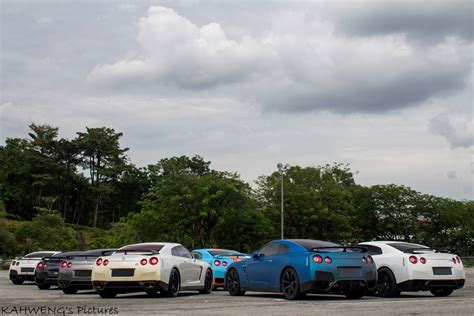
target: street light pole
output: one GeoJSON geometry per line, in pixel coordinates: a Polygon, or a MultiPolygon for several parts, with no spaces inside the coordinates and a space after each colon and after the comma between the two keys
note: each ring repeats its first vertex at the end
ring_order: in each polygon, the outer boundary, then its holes
{"type": "Polygon", "coordinates": [[[280,211],[281,219],[281,239],[284,239],[284,185],[283,165],[282,163],[278,163],[277,167],[280,173],[281,185],[281,213],[280,211]]]}

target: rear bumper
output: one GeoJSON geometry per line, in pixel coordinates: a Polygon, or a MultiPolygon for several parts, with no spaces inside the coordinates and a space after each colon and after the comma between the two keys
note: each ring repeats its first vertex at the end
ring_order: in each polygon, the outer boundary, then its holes
{"type": "Polygon", "coordinates": [[[374,271],[370,271],[366,273],[365,278],[352,278],[336,279],[333,274],[334,273],[323,271],[315,271],[315,280],[302,284],[302,291],[306,292],[323,293],[338,293],[344,290],[349,289],[357,288],[364,289],[371,291],[375,290],[377,282],[377,273],[374,271]]]}
{"type": "Polygon", "coordinates": [[[139,291],[156,290],[160,291],[168,289],[168,285],[161,281],[152,280],[148,281],[121,281],[123,282],[115,281],[93,281],[92,284],[93,289],[99,292],[106,290],[113,290],[119,293],[135,292],[139,291]]]}
{"type": "Polygon", "coordinates": [[[34,281],[35,279],[34,274],[26,274],[18,273],[18,271],[14,270],[10,270],[9,275],[9,279],[12,280],[19,280],[30,281],[34,281]]]}
{"type": "Polygon", "coordinates": [[[58,283],[58,274],[54,274],[54,272],[37,272],[35,275],[34,279],[37,284],[42,285],[57,285],[58,283]]]}
{"type": "Polygon", "coordinates": [[[215,276],[213,285],[217,287],[223,287],[225,286],[224,281],[224,277],[216,277],[215,276]]]}
{"type": "Polygon", "coordinates": [[[436,288],[448,288],[459,289],[463,287],[465,283],[465,279],[441,280],[423,280],[417,279],[419,280],[410,280],[397,284],[397,286],[400,290],[407,291],[423,291],[430,290],[436,288]]]}

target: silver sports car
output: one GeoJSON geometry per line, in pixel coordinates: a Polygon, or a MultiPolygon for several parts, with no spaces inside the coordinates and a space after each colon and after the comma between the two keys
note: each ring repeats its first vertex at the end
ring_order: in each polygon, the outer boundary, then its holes
{"type": "Polygon", "coordinates": [[[95,260],[99,257],[107,256],[113,253],[117,249],[96,249],[94,250],[85,251],[78,255],[66,260],[62,261],[60,265],[58,281],[59,286],[65,294],[74,294],[79,290],[83,290],[92,289],[91,276],[92,267],[95,265],[95,260]]]}

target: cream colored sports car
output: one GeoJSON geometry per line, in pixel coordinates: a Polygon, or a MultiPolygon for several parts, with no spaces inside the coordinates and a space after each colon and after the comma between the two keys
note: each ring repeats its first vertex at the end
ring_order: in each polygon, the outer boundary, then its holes
{"type": "Polygon", "coordinates": [[[112,298],[121,293],[138,292],[143,291],[152,296],[159,293],[165,296],[174,297],[181,291],[198,291],[203,294],[209,294],[212,288],[213,276],[211,266],[207,263],[193,258],[188,250],[182,244],[154,242],[128,245],[119,249],[111,255],[97,258],[91,274],[92,285],[102,298],[112,298]]]}

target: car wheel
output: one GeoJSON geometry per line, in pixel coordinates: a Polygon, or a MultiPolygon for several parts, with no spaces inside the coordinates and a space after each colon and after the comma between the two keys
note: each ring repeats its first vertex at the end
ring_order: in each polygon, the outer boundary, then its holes
{"type": "Polygon", "coordinates": [[[104,291],[100,291],[99,294],[101,298],[115,298],[117,294],[115,291],[107,290],[102,290],[104,291]]]}
{"type": "Polygon", "coordinates": [[[79,289],[75,288],[70,287],[68,288],[63,288],[62,290],[64,294],[76,294],[78,290],[79,289]]]}
{"type": "Polygon", "coordinates": [[[213,276],[211,268],[210,270],[209,268],[206,272],[205,280],[204,289],[199,291],[200,294],[209,294],[212,292],[213,282],[213,276]]]}
{"type": "Polygon", "coordinates": [[[48,284],[37,284],[37,287],[42,290],[48,290],[50,287],[50,285],[48,284]]]}
{"type": "Polygon", "coordinates": [[[301,297],[301,292],[298,277],[296,271],[292,268],[287,268],[282,274],[281,276],[280,285],[282,291],[285,299],[292,300],[296,299],[301,297]]]}
{"type": "Polygon", "coordinates": [[[168,289],[163,291],[162,292],[163,295],[170,297],[177,297],[179,292],[180,286],[180,278],[179,273],[177,269],[173,269],[170,274],[170,276],[168,284],[168,289]]]}
{"type": "Polygon", "coordinates": [[[379,296],[384,297],[393,297],[397,296],[401,293],[400,292],[397,288],[396,280],[395,277],[390,269],[386,268],[381,268],[378,272],[377,292],[379,296]]]}
{"type": "Polygon", "coordinates": [[[246,292],[241,290],[240,281],[238,273],[236,269],[232,269],[227,272],[226,277],[226,284],[228,292],[231,296],[240,296],[246,294],[244,293],[246,292]]]}
{"type": "Polygon", "coordinates": [[[19,285],[23,284],[24,280],[22,279],[15,279],[11,280],[13,284],[18,285],[19,285]]]}
{"type": "Polygon", "coordinates": [[[366,295],[367,291],[365,288],[355,288],[353,289],[345,290],[344,293],[345,297],[349,299],[359,299],[366,295]]]}
{"type": "Polygon", "coordinates": [[[450,288],[434,288],[436,289],[431,289],[430,292],[435,296],[440,297],[444,296],[448,296],[453,293],[454,289],[450,288]]]}

